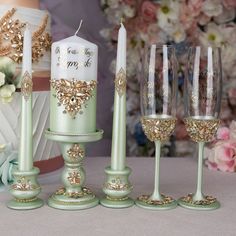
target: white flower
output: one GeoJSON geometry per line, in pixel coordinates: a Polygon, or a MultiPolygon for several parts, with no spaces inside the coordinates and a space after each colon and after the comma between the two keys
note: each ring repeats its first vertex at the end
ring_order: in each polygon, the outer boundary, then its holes
{"type": "Polygon", "coordinates": [[[2,86],[0,89],[0,96],[2,99],[3,103],[7,103],[11,102],[13,98],[13,94],[15,91],[16,90],[15,85],[10,84],[10,85],[9,84],[2,86]]]}
{"type": "Polygon", "coordinates": [[[200,34],[200,41],[202,44],[202,45],[206,47],[210,45],[215,46],[221,46],[223,45],[225,40],[224,41],[224,36],[221,31],[219,27],[214,23],[209,23],[207,27],[206,32],[200,34]]]}
{"type": "Polygon", "coordinates": [[[181,28],[181,25],[177,24],[176,24],[174,28],[173,26],[173,31],[169,34],[174,40],[177,43],[179,43],[185,40],[186,36],[186,34],[182,26],[181,28]]]}
{"type": "Polygon", "coordinates": [[[119,5],[119,0],[107,0],[107,3],[111,9],[112,7],[113,9],[118,7],[119,5]]]}
{"type": "Polygon", "coordinates": [[[157,13],[158,24],[163,30],[168,31],[169,28],[172,28],[172,25],[178,20],[179,14],[179,3],[178,1],[170,0],[165,0],[167,1],[162,1],[161,5],[157,13]]]}
{"type": "Polygon", "coordinates": [[[203,3],[202,10],[206,15],[210,17],[215,16],[216,16],[220,15],[223,11],[223,7],[220,0],[213,0],[215,1],[209,0],[207,0],[203,3]]]}
{"type": "Polygon", "coordinates": [[[15,73],[16,66],[13,60],[8,57],[0,57],[0,68],[6,68],[8,71],[9,72],[13,74],[15,73]]]}
{"type": "Polygon", "coordinates": [[[236,76],[236,69],[235,71],[236,63],[236,57],[235,59],[236,51],[236,46],[232,45],[226,45],[222,50],[222,56],[223,68],[227,76],[234,77],[236,76]]]}
{"type": "Polygon", "coordinates": [[[0,73],[0,87],[5,84],[5,74],[1,72],[0,73]]]}
{"type": "Polygon", "coordinates": [[[130,6],[125,6],[123,10],[125,16],[129,17],[127,18],[132,18],[135,14],[135,9],[130,6]]]}

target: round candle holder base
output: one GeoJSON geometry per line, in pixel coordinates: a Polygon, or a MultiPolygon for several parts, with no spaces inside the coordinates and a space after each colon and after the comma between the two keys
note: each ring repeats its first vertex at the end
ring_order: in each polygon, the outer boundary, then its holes
{"type": "Polygon", "coordinates": [[[106,167],[105,169],[106,177],[106,181],[103,186],[103,191],[106,195],[106,197],[100,200],[101,205],[102,205],[109,208],[125,208],[130,207],[134,205],[134,201],[130,198],[128,196],[132,190],[134,188],[133,187],[129,181],[128,178],[131,172],[131,168],[127,167],[123,170],[114,170],[110,168],[112,167],[106,167]]]}
{"type": "Polygon", "coordinates": [[[13,196],[15,198],[7,203],[7,207],[12,209],[19,210],[28,210],[37,208],[42,207],[44,203],[41,199],[37,198],[38,194],[41,192],[41,188],[37,181],[37,176],[39,173],[39,169],[35,167],[30,171],[21,171],[17,169],[13,170],[12,174],[14,178],[13,184],[10,187],[9,193],[10,192],[13,196]]]}
{"type": "Polygon", "coordinates": [[[149,195],[143,195],[139,197],[138,198],[135,202],[136,205],[142,208],[150,210],[168,210],[173,209],[177,207],[177,202],[172,198],[171,197],[162,195],[162,200],[155,200],[151,199],[149,195]]]}
{"type": "Polygon", "coordinates": [[[97,206],[99,204],[99,200],[98,199],[88,188],[84,187],[83,186],[82,191],[76,192],[66,192],[66,188],[61,188],[49,198],[48,203],[49,206],[57,209],[66,210],[78,210],[90,208],[97,206]]]}
{"type": "Polygon", "coordinates": [[[48,203],[49,206],[57,209],[66,210],[77,210],[89,208],[93,207],[98,205],[99,201],[96,197],[91,190],[83,186],[85,181],[85,172],[83,166],[83,160],[85,156],[85,143],[97,141],[101,139],[103,135],[103,130],[99,130],[93,133],[83,134],[64,134],[46,130],[45,134],[47,138],[59,142],[61,148],[62,154],[65,164],[64,169],[62,173],[62,181],[65,186],[59,189],[49,198],[48,203]]]}
{"type": "Polygon", "coordinates": [[[193,194],[189,194],[186,196],[182,197],[178,200],[178,204],[182,207],[187,209],[204,211],[213,210],[215,210],[219,208],[220,206],[220,204],[215,197],[209,196],[203,196],[205,197],[201,200],[194,200],[193,194]]]}

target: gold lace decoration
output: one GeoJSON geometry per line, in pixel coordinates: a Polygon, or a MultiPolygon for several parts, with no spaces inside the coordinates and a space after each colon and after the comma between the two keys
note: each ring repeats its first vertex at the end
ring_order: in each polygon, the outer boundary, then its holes
{"type": "Polygon", "coordinates": [[[89,196],[88,195],[94,196],[94,195],[91,190],[86,187],[82,187],[82,191],[78,192],[74,191],[76,192],[67,192],[65,188],[63,187],[59,188],[56,192],[55,195],[63,195],[67,197],[74,198],[76,199],[81,198],[85,196],[89,196]]]}
{"type": "MultiPolygon", "coordinates": [[[[0,20],[0,56],[7,56],[17,63],[21,63],[23,55],[23,30],[27,24],[22,22],[18,19],[12,19],[17,9],[13,8],[7,12],[0,20]]],[[[48,21],[48,15],[46,15],[43,20],[39,28],[33,33],[32,38],[32,61],[35,62],[39,61],[40,58],[43,57],[45,51],[49,51],[50,49],[52,40],[50,35],[45,31],[48,21]]]]}
{"type": "Polygon", "coordinates": [[[161,194],[162,198],[162,200],[156,200],[150,199],[150,196],[148,195],[142,195],[136,199],[138,199],[138,200],[148,204],[151,205],[163,205],[170,204],[174,201],[172,197],[163,195],[164,194],[161,194]]]}
{"type": "Polygon", "coordinates": [[[213,139],[216,132],[220,123],[220,120],[218,119],[197,119],[189,117],[189,118],[184,119],[184,122],[188,133],[191,139],[196,142],[208,142],[212,140],[213,139]]]}
{"type": "Polygon", "coordinates": [[[167,140],[174,130],[176,123],[176,118],[158,118],[146,117],[142,117],[141,119],[142,127],[143,129],[145,134],[150,141],[154,141],[158,140],[163,141],[167,140]]]}
{"type": "Polygon", "coordinates": [[[200,200],[198,200],[194,201],[193,198],[193,194],[188,194],[188,195],[181,198],[182,201],[188,203],[192,205],[209,205],[214,203],[218,200],[214,197],[210,196],[204,196],[204,199],[200,200]]]}
{"type": "Polygon", "coordinates": [[[74,160],[78,160],[79,158],[83,158],[84,156],[84,151],[80,146],[79,144],[73,144],[73,145],[67,152],[68,155],[70,159],[74,160]]]}
{"type": "Polygon", "coordinates": [[[69,176],[67,178],[71,185],[76,184],[80,184],[81,180],[81,176],[79,172],[74,171],[70,173],[69,172],[69,176]]]}
{"type": "Polygon", "coordinates": [[[51,79],[51,84],[52,88],[54,88],[56,92],[56,96],[58,100],[58,106],[63,105],[65,109],[64,109],[63,113],[68,113],[72,118],[76,118],[75,117],[78,112],[83,113],[82,109],[82,105],[86,105],[85,104],[92,96],[97,83],[95,80],[88,81],[74,80],[76,79],[69,80],[63,79],[57,80],[53,79],[52,81],[51,79]]]}
{"type": "Polygon", "coordinates": [[[118,177],[113,179],[112,178],[111,182],[108,182],[104,184],[104,188],[111,190],[117,190],[121,191],[130,189],[131,188],[133,187],[130,184],[126,183],[123,182],[120,177],[118,177]]]}
{"type": "Polygon", "coordinates": [[[115,80],[115,88],[119,95],[120,96],[121,96],[125,93],[126,89],[126,74],[123,68],[121,68],[117,74],[115,80]]]}
{"type": "Polygon", "coordinates": [[[24,99],[27,101],[32,93],[33,87],[32,77],[30,75],[28,71],[26,71],[23,76],[21,83],[21,88],[22,96],[24,96],[24,99]]]}
{"type": "Polygon", "coordinates": [[[17,179],[17,182],[11,186],[12,189],[17,190],[24,191],[33,190],[38,188],[40,187],[34,184],[32,184],[30,180],[22,176],[18,181],[17,179]]]}

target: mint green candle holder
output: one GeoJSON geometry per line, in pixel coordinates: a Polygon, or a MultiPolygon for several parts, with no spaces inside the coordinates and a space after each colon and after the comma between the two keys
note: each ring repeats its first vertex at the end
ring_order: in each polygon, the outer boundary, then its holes
{"type": "Polygon", "coordinates": [[[129,181],[128,178],[131,172],[131,168],[127,167],[123,170],[112,170],[110,166],[105,168],[106,177],[106,181],[103,186],[103,191],[106,195],[106,197],[100,200],[100,202],[103,206],[111,208],[126,208],[131,206],[134,205],[134,201],[130,198],[128,196],[131,192],[133,188],[133,187],[129,181]]]}
{"type": "Polygon", "coordinates": [[[9,192],[13,195],[14,199],[13,199],[7,203],[8,208],[14,209],[17,210],[28,210],[37,208],[42,207],[44,203],[41,199],[37,198],[37,195],[41,192],[41,188],[37,181],[37,176],[39,173],[39,169],[35,167],[30,171],[20,171],[17,169],[13,170],[12,174],[14,178],[13,183],[10,187],[10,188],[9,192]]]}
{"type": "Polygon", "coordinates": [[[83,166],[83,162],[85,155],[85,143],[97,141],[101,139],[103,135],[103,130],[99,130],[95,132],[86,134],[64,134],[46,130],[45,134],[48,139],[56,141],[60,143],[62,154],[65,162],[65,166],[61,176],[62,178],[63,187],[58,189],[55,193],[52,194],[48,201],[49,206],[57,209],[66,210],[77,210],[89,208],[96,206],[99,202],[98,198],[95,195],[91,190],[84,186],[85,178],[85,172],[83,166]]]}

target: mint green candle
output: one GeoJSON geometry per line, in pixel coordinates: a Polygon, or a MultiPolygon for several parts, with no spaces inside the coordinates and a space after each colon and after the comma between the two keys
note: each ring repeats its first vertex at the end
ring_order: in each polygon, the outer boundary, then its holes
{"type": "Polygon", "coordinates": [[[111,170],[124,170],[125,166],[126,154],[126,36],[126,32],[125,28],[121,22],[121,26],[119,30],[118,36],[117,59],[116,69],[115,88],[114,106],[113,121],[112,147],[111,160],[111,170]]]}

